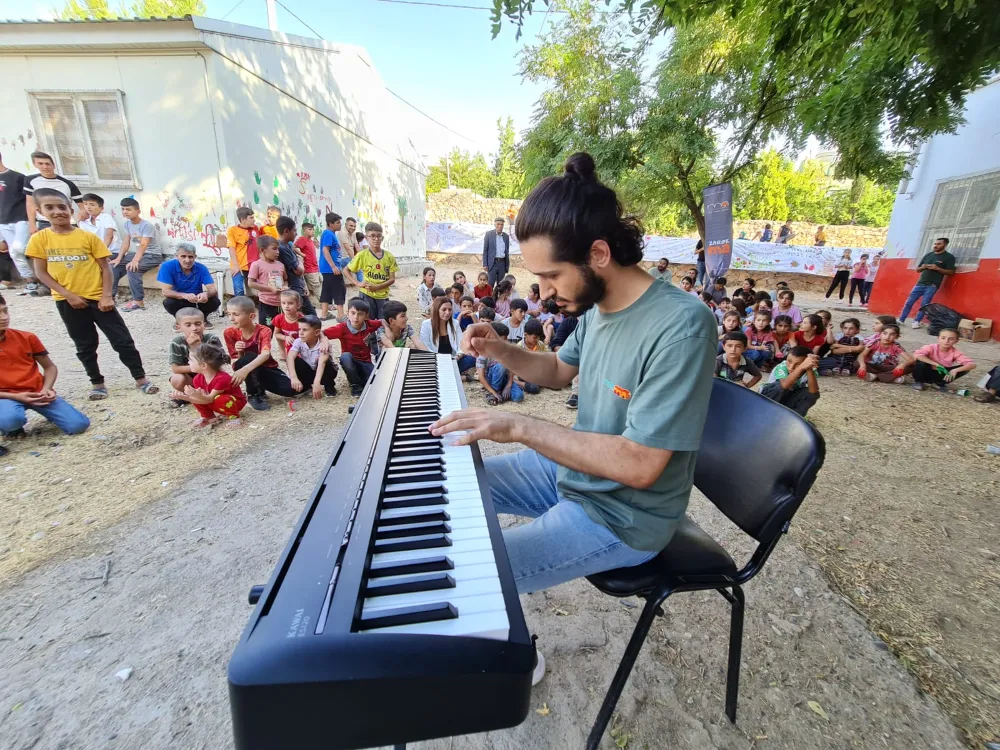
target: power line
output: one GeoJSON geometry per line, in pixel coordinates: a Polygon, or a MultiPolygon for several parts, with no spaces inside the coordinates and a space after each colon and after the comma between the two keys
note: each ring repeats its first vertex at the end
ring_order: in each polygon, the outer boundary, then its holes
{"type": "Polygon", "coordinates": [[[225,14],[219,19],[224,20],[242,5],[246,0],[238,0],[238,2],[225,14]]]}
{"type": "Polygon", "coordinates": [[[424,112],[395,92],[390,89],[386,88],[387,91],[408,106],[432,122],[450,132],[478,146],[482,145],[477,141],[456,131],[428,114],[424,112]]]}
{"type": "Polygon", "coordinates": [[[310,26],[298,16],[280,0],[275,0],[275,2],[285,10],[309,30],[318,38],[325,41],[322,35],[310,26]]]}
{"type": "Polygon", "coordinates": [[[409,5],[459,9],[478,10],[491,12],[492,8],[480,6],[440,3],[436,2],[429,2],[417,0],[377,0],[381,2],[409,5]]]}

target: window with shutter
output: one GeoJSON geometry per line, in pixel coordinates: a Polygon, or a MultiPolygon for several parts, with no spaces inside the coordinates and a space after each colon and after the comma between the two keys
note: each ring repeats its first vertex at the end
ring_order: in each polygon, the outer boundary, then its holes
{"type": "Polygon", "coordinates": [[[29,91],[38,133],[43,135],[42,149],[53,155],[58,173],[85,187],[122,187],[139,188],[134,159],[130,145],[122,93],[118,91],[29,91]]]}
{"type": "Polygon", "coordinates": [[[932,205],[924,225],[917,257],[929,250],[934,240],[939,237],[947,237],[950,241],[948,249],[955,257],[959,270],[971,270],[978,267],[981,254],[995,217],[1000,199],[1000,170],[972,177],[942,182],[938,184],[932,205]]]}

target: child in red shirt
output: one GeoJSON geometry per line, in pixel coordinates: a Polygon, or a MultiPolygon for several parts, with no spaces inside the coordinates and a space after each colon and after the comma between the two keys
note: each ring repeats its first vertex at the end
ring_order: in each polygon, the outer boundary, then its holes
{"type": "Polygon", "coordinates": [[[322,285],[322,277],[319,268],[316,249],[314,241],[315,225],[309,222],[302,222],[301,227],[302,234],[295,240],[294,247],[300,251],[302,255],[305,280],[311,297],[315,297],[315,303],[318,304],[322,285]]]}
{"type": "Polygon", "coordinates": [[[239,414],[247,403],[247,399],[233,377],[221,369],[229,360],[221,345],[215,341],[204,341],[192,347],[190,354],[190,366],[194,376],[192,385],[185,387],[184,392],[174,391],[172,398],[193,404],[201,417],[192,425],[196,428],[209,427],[225,419],[230,426],[240,425],[239,414]]]}
{"type": "Polygon", "coordinates": [[[748,340],[748,347],[744,354],[745,358],[750,360],[760,368],[773,359],[774,355],[774,337],[771,325],[771,313],[763,309],[757,311],[754,316],[753,324],[746,328],[744,332],[748,340]]]}
{"type": "Polygon", "coordinates": [[[291,290],[283,290],[280,296],[280,305],[282,312],[273,318],[272,323],[274,331],[274,336],[283,346],[283,355],[287,355],[299,334],[298,325],[303,316],[300,311],[301,305],[301,298],[298,292],[291,290]]]}
{"type": "Polygon", "coordinates": [[[493,297],[493,287],[488,282],[489,278],[487,272],[479,272],[477,279],[477,283],[473,289],[476,301],[485,297],[493,297]]]}
{"type": "Polygon", "coordinates": [[[827,344],[825,325],[822,317],[816,314],[812,314],[804,316],[798,331],[795,332],[794,337],[797,345],[808,347],[812,353],[819,354],[821,349],[827,344]]]}
{"type": "Polygon", "coordinates": [[[886,383],[890,382],[900,384],[904,382],[904,376],[914,361],[896,341],[900,333],[898,325],[894,324],[885,324],[882,329],[879,342],[867,346],[858,357],[858,377],[871,382],[878,380],[886,383]]]}
{"type": "Polygon", "coordinates": [[[352,396],[356,397],[360,395],[374,368],[371,357],[371,338],[382,325],[382,321],[368,321],[369,308],[366,302],[360,298],[355,298],[349,301],[347,320],[324,330],[323,334],[330,340],[336,339],[340,341],[341,349],[340,363],[351,387],[352,396]]]}
{"type": "Polygon", "coordinates": [[[269,392],[289,398],[296,396],[289,379],[278,367],[271,355],[272,332],[270,328],[256,323],[256,308],[250,297],[238,296],[227,301],[227,313],[233,326],[224,330],[223,336],[229,355],[232,359],[234,372],[232,379],[236,386],[245,383],[250,406],[256,410],[266,410],[270,408],[265,393],[269,392]]]}

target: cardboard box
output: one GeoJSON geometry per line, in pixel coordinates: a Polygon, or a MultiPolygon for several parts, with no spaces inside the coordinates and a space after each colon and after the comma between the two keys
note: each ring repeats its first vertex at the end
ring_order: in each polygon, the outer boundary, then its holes
{"type": "Polygon", "coordinates": [[[984,318],[976,318],[975,320],[965,319],[961,320],[958,327],[959,334],[962,339],[973,342],[986,342],[991,340],[993,320],[984,318]]]}

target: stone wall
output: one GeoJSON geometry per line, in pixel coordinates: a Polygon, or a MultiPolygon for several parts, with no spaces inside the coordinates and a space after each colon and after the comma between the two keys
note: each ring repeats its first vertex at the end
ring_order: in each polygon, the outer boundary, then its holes
{"type": "MultiPolygon", "coordinates": [[[[429,195],[427,203],[427,221],[432,222],[456,221],[489,224],[499,216],[507,217],[511,209],[516,213],[522,201],[511,199],[497,199],[485,198],[468,189],[454,188],[429,195]]],[[[877,248],[885,246],[887,229],[845,225],[826,225],[828,246],[877,248]]],[[[739,237],[740,232],[746,232],[746,239],[751,239],[769,222],[776,235],[782,221],[775,220],[747,220],[734,222],[734,237],[739,237]]],[[[792,227],[795,233],[794,244],[812,244],[815,233],[818,225],[804,222],[793,222],[792,227]]]]}

